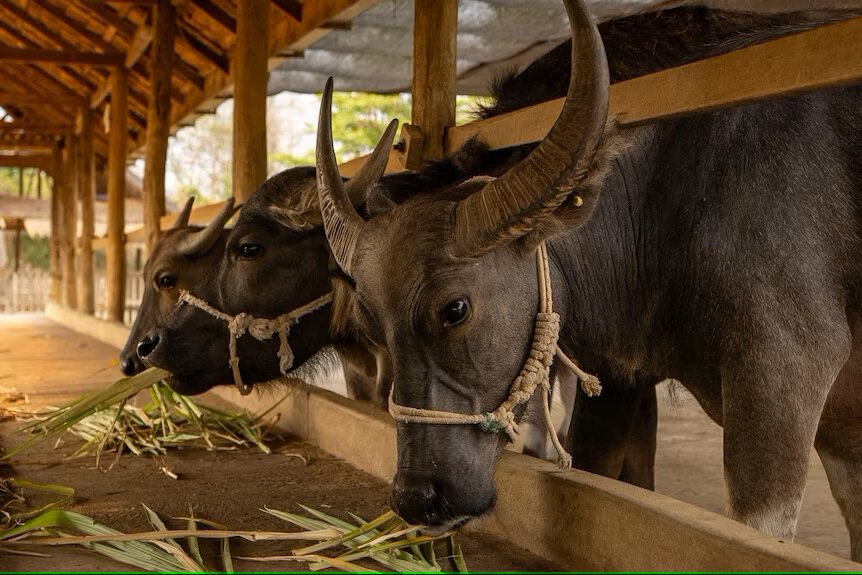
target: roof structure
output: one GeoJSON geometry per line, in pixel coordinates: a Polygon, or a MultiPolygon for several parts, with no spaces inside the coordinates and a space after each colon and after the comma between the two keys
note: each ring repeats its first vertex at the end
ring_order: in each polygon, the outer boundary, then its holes
{"type": "MultiPolygon", "coordinates": [[[[131,155],[141,154],[145,135],[151,65],[149,50],[153,35],[152,6],[156,0],[4,0],[0,5],[0,105],[8,114],[7,123],[0,125],[0,157],[40,155],[57,134],[72,127],[75,108],[88,100],[96,122],[104,125],[110,98],[110,67],[120,64],[129,69],[128,128],[131,155]]],[[[282,91],[318,92],[328,75],[336,76],[336,89],[381,92],[409,91],[412,68],[413,0],[273,0],[270,12],[270,94],[282,91]]],[[[567,19],[559,0],[461,0],[459,4],[458,57],[459,93],[486,94],[490,78],[502,69],[525,65],[567,37],[567,19]]],[[[172,129],[191,124],[199,116],[211,112],[232,94],[231,60],[236,41],[237,0],[173,0],[179,14],[171,83],[172,129]]],[[[786,10],[815,7],[862,6],[861,0],[710,0],[705,3],[728,9],[757,10],[786,10]]],[[[663,0],[592,0],[595,17],[602,20],[642,11],[686,3],[663,0]]],[[[94,130],[96,154],[105,158],[108,143],[104,127],[94,130]]]]}

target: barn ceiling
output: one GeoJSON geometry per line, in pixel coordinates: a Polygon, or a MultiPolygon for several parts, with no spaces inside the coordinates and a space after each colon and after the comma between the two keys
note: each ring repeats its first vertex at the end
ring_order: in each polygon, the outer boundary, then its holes
{"type": "MultiPolygon", "coordinates": [[[[44,152],[56,135],[72,131],[76,112],[86,101],[93,109],[96,154],[104,157],[107,143],[103,122],[110,99],[108,87],[111,67],[119,63],[129,69],[129,109],[128,132],[131,150],[141,150],[145,133],[149,90],[153,0],[0,0],[0,158],[44,152]]],[[[273,0],[270,15],[271,72],[269,91],[318,92],[329,74],[335,76],[337,89],[388,92],[409,90],[411,76],[413,0],[273,0]]],[[[525,65],[567,37],[567,23],[561,0],[460,0],[458,46],[459,92],[483,95],[491,78],[502,69],[525,65]]],[[[237,0],[171,0],[178,10],[178,28],[171,84],[174,130],[213,110],[232,93],[230,64],[235,38],[237,0]]],[[[862,6],[862,0],[708,0],[712,5],[731,9],[782,10],[835,6],[862,6]]],[[[666,0],[595,0],[591,2],[597,18],[603,20],[682,3],[666,0]]]]}
{"type": "MultiPolygon", "coordinates": [[[[269,94],[285,91],[319,92],[328,76],[334,76],[336,89],[347,91],[404,92],[410,89],[412,70],[412,40],[413,0],[379,0],[375,5],[353,19],[347,29],[335,29],[302,52],[301,57],[288,58],[270,73],[269,94]]],[[[525,66],[568,37],[568,22],[561,0],[459,0],[458,58],[458,91],[463,94],[486,95],[490,80],[501,71],[525,66]]],[[[687,4],[701,4],[728,10],[763,12],[777,12],[819,8],[862,7],[862,0],[825,1],[811,0],[708,0],[701,2],[658,0],[589,0],[593,13],[599,22],[637,13],[687,4]]]]}

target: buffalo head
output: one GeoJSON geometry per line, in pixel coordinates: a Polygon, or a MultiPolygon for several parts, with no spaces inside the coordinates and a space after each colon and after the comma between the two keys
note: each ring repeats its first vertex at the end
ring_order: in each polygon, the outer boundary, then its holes
{"type": "MultiPolygon", "coordinates": [[[[553,129],[532,153],[500,178],[474,178],[441,193],[416,196],[366,221],[352,206],[337,171],[331,131],[331,79],[323,98],[317,145],[318,188],[326,233],[337,263],[355,284],[353,321],[370,340],[387,348],[393,363],[393,399],[400,406],[468,414],[493,412],[506,398],[528,355],[539,301],[535,251],[539,243],[564,227],[577,227],[587,221],[598,200],[597,176],[607,160],[603,147],[608,105],[608,74],[602,42],[582,0],[566,0],[574,40],[572,75],[565,105],[553,129]]],[[[505,436],[485,432],[477,426],[398,422],[398,466],[392,498],[393,508],[407,520],[445,528],[488,510],[495,500],[493,469],[505,436]]],[[[567,290],[561,282],[561,269],[550,269],[557,293],[565,294],[555,310],[564,315],[567,290]]]]}
{"type": "MultiPolygon", "coordinates": [[[[257,318],[272,319],[317,300],[332,290],[330,275],[330,253],[319,208],[314,167],[288,169],[269,179],[255,192],[244,206],[236,225],[228,235],[221,259],[212,263],[200,281],[189,289],[190,293],[232,317],[242,312],[257,318]]],[[[172,371],[171,386],[184,393],[200,393],[216,385],[232,383],[233,378],[229,362],[230,335],[227,323],[197,308],[186,305],[179,307],[157,330],[157,343],[146,356],[146,363],[172,371]]],[[[247,333],[236,340],[236,349],[242,381],[246,386],[268,381],[280,376],[282,366],[277,355],[280,344],[278,337],[258,339],[247,333]]],[[[307,365],[307,361],[332,342],[330,332],[331,306],[325,306],[299,319],[290,329],[288,341],[293,357],[291,371],[304,366],[307,373],[317,362],[307,365]]],[[[381,177],[395,131],[392,125],[364,167],[347,185],[348,194],[358,203],[364,200],[365,190],[381,177]]]]}
{"type": "Polygon", "coordinates": [[[139,355],[146,356],[157,343],[155,330],[174,310],[181,290],[188,289],[199,281],[206,270],[210,269],[223,253],[226,234],[224,226],[237,210],[231,198],[220,212],[205,228],[187,225],[194,199],[190,197],[172,227],[163,234],[155,245],[143,271],[144,291],[137,315],[126,343],[120,354],[120,364],[122,372],[129,377],[143,370],[144,366],[139,355]]]}

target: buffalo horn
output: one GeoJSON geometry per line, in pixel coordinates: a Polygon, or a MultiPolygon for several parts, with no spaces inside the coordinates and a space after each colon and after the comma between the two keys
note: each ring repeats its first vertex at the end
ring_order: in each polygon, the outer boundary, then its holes
{"type": "MultiPolygon", "coordinates": [[[[340,175],[336,159],[331,129],[331,105],[333,86],[333,80],[329,77],[322,95],[318,129],[316,153],[317,181],[320,207],[326,235],[336,261],[346,274],[351,275],[351,267],[357,241],[365,222],[355,209],[354,204],[340,175]]],[[[392,120],[366,163],[367,169],[363,169],[348,185],[354,195],[365,194],[382,174],[397,127],[397,120],[392,120]]]]}
{"type": "Polygon", "coordinates": [[[213,247],[225,225],[239,208],[241,206],[235,206],[235,199],[232,197],[226,201],[224,206],[217,216],[204,228],[190,234],[184,238],[179,248],[179,252],[183,255],[189,257],[198,257],[204,255],[213,247]]]}
{"type": "Polygon", "coordinates": [[[455,227],[455,254],[464,257],[478,256],[530,232],[539,220],[553,213],[572,193],[577,185],[589,172],[607,120],[609,82],[606,58],[601,38],[583,0],[564,0],[573,36],[571,78],[564,106],[556,122],[546,137],[532,153],[504,175],[462,200],[456,208],[455,227]]]}
{"type": "Polygon", "coordinates": [[[188,226],[189,222],[190,215],[194,201],[194,196],[190,196],[182,210],[178,215],[171,229],[179,229],[184,228],[188,226]]]}

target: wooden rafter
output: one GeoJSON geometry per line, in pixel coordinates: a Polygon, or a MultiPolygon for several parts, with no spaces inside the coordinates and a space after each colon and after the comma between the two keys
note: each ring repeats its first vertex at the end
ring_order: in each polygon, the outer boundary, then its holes
{"type": "Polygon", "coordinates": [[[219,52],[211,47],[197,36],[189,27],[184,26],[179,28],[178,40],[186,44],[193,50],[219,69],[227,75],[229,72],[229,60],[224,54],[219,52]]]}
{"type": "Polygon", "coordinates": [[[50,95],[32,92],[20,92],[0,91],[0,105],[8,104],[28,106],[48,106],[71,107],[81,106],[86,100],[77,96],[62,96],[50,95]]]}
{"type": "Polygon", "coordinates": [[[30,4],[38,6],[44,13],[49,14],[54,21],[61,23],[64,28],[72,31],[72,33],[78,37],[83,38],[93,46],[107,52],[115,51],[114,46],[99,35],[90,30],[87,25],[71,17],[67,12],[68,6],[62,7],[58,6],[51,0],[29,0],[30,4]]]}
{"type": "MultiPolygon", "coordinates": [[[[126,20],[118,13],[104,5],[96,4],[91,8],[100,18],[117,31],[126,43],[132,43],[136,35],[141,34],[140,29],[146,27],[146,24],[136,26],[126,20]]],[[[200,90],[204,88],[204,80],[200,73],[183,58],[182,53],[176,53],[174,61],[174,68],[178,75],[200,90]]]]}
{"type": "Polygon", "coordinates": [[[232,33],[236,33],[236,19],[232,16],[224,11],[210,0],[192,0],[193,4],[215,21],[221,25],[227,30],[232,33]]]}
{"type": "Polygon", "coordinates": [[[291,16],[298,22],[302,22],[303,12],[303,4],[297,0],[273,0],[273,3],[279,8],[291,16]]]}
{"type": "Polygon", "coordinates": [[[117,55],[94,52],[72,52],[64,50],[52,50],[33,48],[15,48],[0,46],[0,61],[6,61],[27,63],[36,62],[45,62],[105,66],[114,66],[122,63],[121,57],[117,55]]]}

